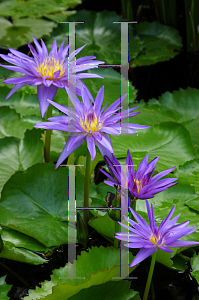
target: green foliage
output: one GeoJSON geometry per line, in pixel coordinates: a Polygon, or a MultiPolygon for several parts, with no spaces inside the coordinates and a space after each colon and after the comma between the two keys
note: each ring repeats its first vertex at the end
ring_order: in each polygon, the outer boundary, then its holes
{"type": "Polygon", "coordinates": [[[190,261],[192,270],[191,274],[197,281],[199,285],[199,255],[194,254],[190,261]]]}
{"type": "MultiPolygon", "coordinates": [[[[50,300],[61,299],[67,299],[80,291],[84,289],[88,289],[89,287],[99,285],[112,281],[114,277],[120,277],[120,249],[116,249],[113,247],[109,247],[105,248],[101,246],[99,247],[92,247],[88,253],[83,251],[80,256],[78,256],[76,263],[76,269],[74,264],[67,263],[65,267],[61,268],[58,270],[54,270],[51,277],[51,281],[46,281],[42,284],[42,288],[37,288],[29,291],[29,296],[25,299],[30,300],[42,299],[44,298],[50,300]],[[69,273],[73,278],[68,278],[69,273]],[[82,278],[75,278],[80,277],[82,278]]],[[[123,251],[121,256],[127,260],[129,256],[129,261],[132,261],[133,257],[129,252],[123,251]]],[[[128,272],[128,268],[126,264],[127,269],[124,269],[128,272]]],[[[125,264],[121,266],[125,268],[125,264]]],[[[132,271],[135,267],[129,270],[132,271]]]]}
{"type": "Polygon", "coordinates": [[[5,280],[6,276],[4,276],[0,278],[0,292],[2,299],[7,300],[11,299],[7,296],[7,295],[11,287],[11,285],[7,285],[5,282],[5,280]]]}
{"type": "Polygon", "coordinates": [[[101,300],[102,298],[105,300],[116,300],[114,299],[121,300],[140,300],[139,294],[131,289],[130,288],[130,284],[132,284],[128,281],[120,281],[118,282],[108,282],[104,284],[98,285],[93,286],[89,288],[81,290],[80,292],[73,296],[68,299],[71,300],[78,300],[80,299],[85,300],[89,299],[90,295],[95,295],[95,300],[101,300]]]}
{"type": "MultiPolygon", "coordinates": [[[[32,37],[34,36],[38,39],[42,37],[46,37],[49,36],[53,28],[54,26],[55,28],[55,23],[51,22],[41,19],[32,18],[28,17],[29,18],[14,19],[12,23],[6,19],[2,18],[0,18],[0,26],[2,29],[0,33],[0,43],[1,45],[5,45],[7,47],[17,48],[22,45],[26,44],[28,40],[28,42],[32,43],[32,37]],[[42,32],[41,30],[42,27],[42,32]]],[[[22,2],[26,4],[26,1],[22,2]]],[[[8,1],[11,2],[13,1],[8,1]]],[[[27,3],[29,2],[28,0],[27,3]]],[[[2,12],[1,8],[0,9],[2,12]]]]}

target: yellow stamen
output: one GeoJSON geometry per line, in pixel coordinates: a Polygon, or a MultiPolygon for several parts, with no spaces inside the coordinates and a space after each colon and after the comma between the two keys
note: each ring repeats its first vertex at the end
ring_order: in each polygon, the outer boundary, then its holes
{"type": "Polygon", "coordinates": [[[89,121],[87,115],[85,117],[84,122],[80,117],[80,124],[84,131],[88,133],[91,131],[93,132],[91,133],[93,133],[100,130],[102,127],[102,123],[100,121],[100,116],[98,119],[94,113],[94,117],[90,120],[92,121],[89,121]]]}
{"type": "Polygon", "coordinates": [[[143,187],[142,182],[143,181],[136,180],[135,182],[135,178],[134,181],[135,183],[136,181],[137,191],[138,195],[140,191],[143,187]]]}
{"type": "MultiPolygon", "coordinates": [[[[162,237],[157,236],[159,237],[155,237],[152,233],[150,240],[150,241],[155,245],[161,246],[159,245],[158,244],[158,243],[161,238],[162,237]]],[[[162,243],[161,244],[162,246],[162,243]]]]}
{"type": "Polygon", "coordinates": [[[62,64],[58,61],[53,58],[54,59],[49,59],[43,62],[39,65],[37,66],[36,71],[42,75],[42,77],[44,76],[48,76],[51,78],[45,78],[48,80],[53,80],[53,76],[55,72],[60,70],[60,72],[59,77],[55,80],[60,79],[60,78],[64,73],[65,69],[64,69],[62,64]]]}

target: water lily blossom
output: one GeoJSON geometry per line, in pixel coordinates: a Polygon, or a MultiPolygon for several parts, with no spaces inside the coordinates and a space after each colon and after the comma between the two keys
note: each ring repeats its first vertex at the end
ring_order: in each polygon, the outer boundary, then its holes
{"type": "MultiPolygon", "coordinates": [[[[16,84],[8,94],[5,99],[6,100],[20,88],[26,85],[37,85],[37,92],[40,106],[41,116],[44,118],[45,113],[50,103],[46,100],[48,99],[53,100],[56,94],[58,88],[63,88],[68,87],[76,93],[76,94],[81,96],[81,89],[84,84],[80,79],[89,78],[102,78],[101,76],[89,73],[80,73],[76,74],[76,72],[81,72],[88,69],[97,68],[99,64],[103,64],[103,61],[94,60],[96,56],[87,56],[71,61],[85,46],[85,45],[75,50],[68,57],[69,44],[64,47],[65,39],[61,44],[59,49],[57,52],[57,43],[54,39],[49,55],[46,46],[41,38],[41,46],[35,38],[34,36],[33,39],[36,49],[29,43],[28,46],[33,56],[32,58],[14,49],[10,48],[9,49],[11,53],[7,55],[0,54],[1,58],[16,66],[4,65],[0,65],[1,67],[24,74],[26,74],[22,77],[5,79],[3,83],[12,84],[16,84]]],[[[92,96],[88,89],[89,96],[92,97],[92,96]]]]}
{"type": "Polygon", "coordinates": [[[159,227],[155,223],[155,219],[154,214],[153,205],[150,206],[146,199],[146,204],[148,216],[149,226],[142,216],[138,215],[134,210],[130,208],[133,216],[137,222],[136,222],[125,216],[125,218],[131,226],[128,226],[118,222],[120,225],[128,229],[131,232],[117,232],[115,238],[129,242],[123,245],[129,248],[141,248],[141,249],[130,264],[130,268],[136,265],[154,253],[159,249],[166,252],[171,253],[174,251],[168,248],[177,247],[187,247],[197,245],[199,244],[199,242],[178,240],[179,239],[194,232],[195,225],[189,228],[186,228],[190,221],[185,222],[180,224],[174,225],[177,221],[180,215],[180,214],[170,220],[175,210],[175,205],[171,210],[166,218],[160,223],[159,227]]]}
{"type": "MultiPolygon", "coordinates": [[[[120,112],[121,107],[118,105],[123,101],[127,94],[118,99],[105,110],[106,106],[101,109],[104,97],[104,89],[103,85],[99,90],[94,103],[90,100],[87,91],[83,85],[82,90],[82,98],[83,102],[79,101],[75,94],[66,88],[68,94],[71,101],[75,108],[71,109],[63,105],[58,104],[50,100],[47,101],[67,115],[52,117],[47,120],[52,122],[44,122],[38,123],[33,127],[70,132],[70,135],[58,160],[56,166],[56,168],[74,151],[86,140],[88,149],[90,153],[92,162],[97,154],[96,153],[95,145],[98,147],[102,155],[110,156],[113,151],[111,141],[109,134],[114,135],[120,135],[121,131],[121,125],[120,121],[129,117],[133,117],[140,112],[132,112],[138,107],[120,112]]],[[[133,129],[141,129],[148,128],[148,126],[140,125],[129,123],[123,123],[125,133],[132,134],[138,132],[133,129]]]]}
{"type": "Polygon", "coordinates": [[[141,162],[138,167],[135,174],[132,158],[128,149],[127,153],[126,164],[126,169],[127,175],[123,170],[118,160],[112,155],[111,160],[109,157],[105,157],[105,161],[111,174],[111,175],[106,172],[107,171],[101,170],[102,174],[103,172],[110,180],[103,181],[107,184],[111,186],[117,186],[121,189],[128,189],[130,197],[136,199],[149,199],[154,197],[154,195],[169,188],[170,187],[177,184],[177,182],[173,182],[179,178],[168,178],[160,180],[162,177],[173,171],[175,167],[166,170],[159,173],[153,177],[152,176],[154,171],[156,167],[154,167],[160,157],[155,157],[152,161],[147,164],[149,155],[147,154],[141,162]]]}

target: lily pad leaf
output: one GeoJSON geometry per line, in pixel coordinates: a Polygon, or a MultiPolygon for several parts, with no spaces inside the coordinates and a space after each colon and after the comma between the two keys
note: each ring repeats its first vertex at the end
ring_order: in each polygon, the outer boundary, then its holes
{"type": "Polygon", "coordinates": [[[192,270],[191,274],[197,281],[199,285],[199,255],[194,254],[190,261],[191,266],[192,270]]]}
{"type": "Polygon", "coordinates": [[[154,64],[158,62],[163,61],[169,60],[177,55],[182,47],[182,43],[181,38],[178,31],[174,28],[164,25],[163,25],[158,22],[140,22],[139,24],[135,24],[135,29],[136,33],[140,39],[143,43],[144,48],[132,62],[131,66],[144,66],[154,64]]]}
{"type": "MultiPolygon", "coordinates": [[[[8,47],[14,48],[18,48],[20,46],[24,45],[28,42],[26,41],[32,42],[32,38],[34,35],[36,39],[47,36],[49,36],[52,30],[56,25],[54,22],[47,21],[42,19],[38,19],[32,18],[28,17],[30,18],[15,19],[14,18],[13,23],[7,22],[5,26],[5,21],[1,18],[0,21],[0,28],[3,23],[3,30],[1,30],[0,35],[0,43],[1,45],[5,45],[8,47]]],[[[1,2],[0,6],[6,3],[6,2],[10,2],[12,6],[12,0],[4,2],[2,4],[1,2]]],[[[30,1],[25,1],[22,3],[27,3],[30,1]]],[[[0,7],[0,11],[2,12],[2,10],[0,7]]],[[[38,6],[37,9],[38,11],[38,6]]],[[[30,10],[29,13],[30,15],[30,10]]]]}
{"type": "Polygon", "coordinates": [[[2,299],[7,300],[11,299],[7,295],[12,286],[11,285],[7,285],[5,281],[6,275],[0,278],[0,292],[2,299]]]}
{"type": "Polygon", "coordinates": [[[2,16],[25,17],[29,16],[31,11],[31,16],[36,17],[40,17],[46,15],[44,14],[52,13],[63,12],[69,8],[73,8],[77,5],[81,3],[81,0],[66,0],[68,1],[60,0],[51,0],[47,2],[43,1],[35,0],[22,1],[12,0],[6,0],[8,1],[3,1],[0,5],[0,11],[2,16]]]}
{"type": "Polygon", "coordinates": [[[10,107],[4,106],[2,106],[0,112],[0,138],[2,138],[8,136],[12,136],[23,139],[25,131],[28,129],[30,130],[33,129],[33,125],[40,121],[40,118],[39,118],[35,116],[28,116],[21,118],[20,119],[20,115],[13,109],[8,108],[10,107]]]}
{"type": "MultiPolygon", "coordinates": [[[[67,21],[85,21],[85,24],[76,24],[75,33],[76,31],[76,48],[82,47],[85,43],[87,45],[81,52],[81,56],[96,56],[98,60],[104,61],[108,64],[120,64],[121,60],[121,24],[113,23],[114,22],[118,22],[118,20],[124,20],[114,12],[106,11],[99,12],[84,10],[80,10],[74,15],[68,18],[67,21]]],[[[142,43],[138,36],[133,36],[133,30],[131,26],[129,26],[129,59],[134,59],[143,48],[142,43]]],[[[61,24],[52,32],[52,38],[48,42],[49,48],[56,36],[58,44],[62,43],[63,39],[67,34],[68,28],[68,24],[61,24]]],[[[128,57],[127,62],[128,64],[128,57]]]]}
{"type": "MultiPolygon", "coordinates": [[[[68,299],[72,296],[76,294],[83,289],[87,289],[92,286],[94,286],[108,282],[114,280],[113,277],[120,277],[120,248],[116,249],[113,247],[101,247],[92,247],[87,254],[87,252],[81,252],[81,256],[78,256],[76,263],[76,265],[68,263],[65,267],[61,268],[58,270],[54,270],[51,277],[51,281],[46,281],[43,283],[41,288],[36,287],[36,290],[29,290],[29,296],[25,299],[29,300],[44,299],[52,300],[57,299],[68,299]],[[73,274],[72,278],[68,278],[68,274],[73,274]]],[[[125,251],[121,253],[126,258],[130,261],[134,260],[132,254],[125,251]]],[[[137,267],[132,268],[128,268],[128,265],[121,265],[125,267],[128,274],[137,267]]]]}
{"type": "Polygon", "coordinates": [[[130,282],[126,281],[112,282],[111,281],[104,284],[93,286],[89,288],[85,289],[82,290],[75,295],[69,298],[69,300],[78,300],[80,299],[85,300],[89,299],[90,295],[95,295],[95,300],[101,300],[102,298],[105,300],[116,300],[114,299],[121,300],[140,300],[139,293],[130,289],[130,282]]]}
{"type": "Polygon", "coordinates": [[[122,135],[118,137],[111,137],[115,158],[126,158],[128,148],[133,158],[133,161],[137,166],[147,153],[149,153],[149,162],[153,159],[158,156],[160,157],[157,164],[157,170],[160,171],[176,166],[177,168],[183,164],[187,161],[195,158],[195,152],[191,142],[191,138],[189,132],[183,125],[172,122],[163,122],[158,125],[151,126],[147,129],[140,130],[137,134],[132,135],[128,135],[128,140],[126,135],[122,135]]]}
{"type": "Polygon", "coordinates": [[[26,249],[14,247],[11,246],[10,243],[5,241],[4,244],[4,246],[2,251],[0,254],[0,258],[4,258],[21,262],[33,264],[38,265],[38,264],[42,264],[46,262],[46,259],[45,259],[33,252],[26,249]]]}
{"type": "Polygon", "coordinates": [[[199,193],[199,159],[195,160],[187,161],[184,165],[180,166],[179,167],[176,171],[175,169],[174,172],[176,177],[181,179],[182,180],[189,181],[191,185],[195,187],[195,191],[198,195],[199,193]]]}
{"type": "Polygon", "coordinates": [[[0,140],[0,191],[2,190],[3,186],[6,182],[16,171],[20,170],[24,170],[30,166],[38,162],[42,162],[43,158],[41,149],[43,145],[42,141],[40,140],[41,132],[43,131],[34,129],[32,130],[27,130],[23,139],[19,139],[12,137],[6,137],[0,140]],[[32,150],[34,146],[34,152],[32,150]]]}
{"type": "MultiPolygon", "coordinates": [[[[17,230],[35,239],[47,247],[57,246],[68,242],[68,168],[58,168],[55,172],[54,168],[55,168],[54,164],[48,163],[50,164],[36,164],[24,171],[20,171],[13,175],[5,185],[2,193],[2,197],[0,203],[1,222],[2,226],[8,227],[12,229],[17,230]]],[[[77,207],[82,207],[84,196],[83,188],[84,184],[84,176],[77,171],[76,174],[77,195],[76,193],[77,207]]],[[[95,197],[97,193],[93,184],[90,184],[90,196],[95,197]]],[[[69,220],[74,223],[75,221],[69,220]]]]}

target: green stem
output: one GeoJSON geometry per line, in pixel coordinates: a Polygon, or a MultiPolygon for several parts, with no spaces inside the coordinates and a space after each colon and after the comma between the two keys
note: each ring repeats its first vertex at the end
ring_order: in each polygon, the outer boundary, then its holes
{"type": "Polygon", "coordinates": [[[14,271],[4,264],[5,263],[0,262],[0,265],[4,268],[10,273],[14,275],[17,279],[21,281],[26,287],[30,288],[30,287],[29,283],[25,280],[19,275],[14,271]]]}
{"type": "MultiPolygon", "coordinates": [[[[119,248],[120,242],[120,240],[119,240],[114,237],[114,246],[116,249],[119,248]]],[[[116,220],[115,223],[115,232],[120,232],[120,225],[116,220]]]]}
{"type": "MultiPolygon", "coordinates": [[[[50,150],[51,138],[52,130],[48,129],[45,132],[45,137],[44,154],[44,159],[46,163],[49,163],[50,161],[50,150]]],[[[52,117],[52,105],[50,104],[47,111],[47,119],[51,117],[52,117]]]]}
{"type": "Polygon", "coordinates": [[[147,300],[150,287],[153,274],[155,263],[156,259],[157,251],[152,255],[152,258],[149,272],[146,285],[144,293],[143,300],[147,300]]]}
{"type": "MultiPolygon", "coordinates": [[[[88,149],[87,153],[86,166],[85,177],[84,194],[84,207],[89,207],[89,187],[90,175],[90,171],[91,157],[88,149]]],[[[88,229],[89,214],[89,210],[84,210],[84,220],[85,224],[87,227],[88,229]]]]}

